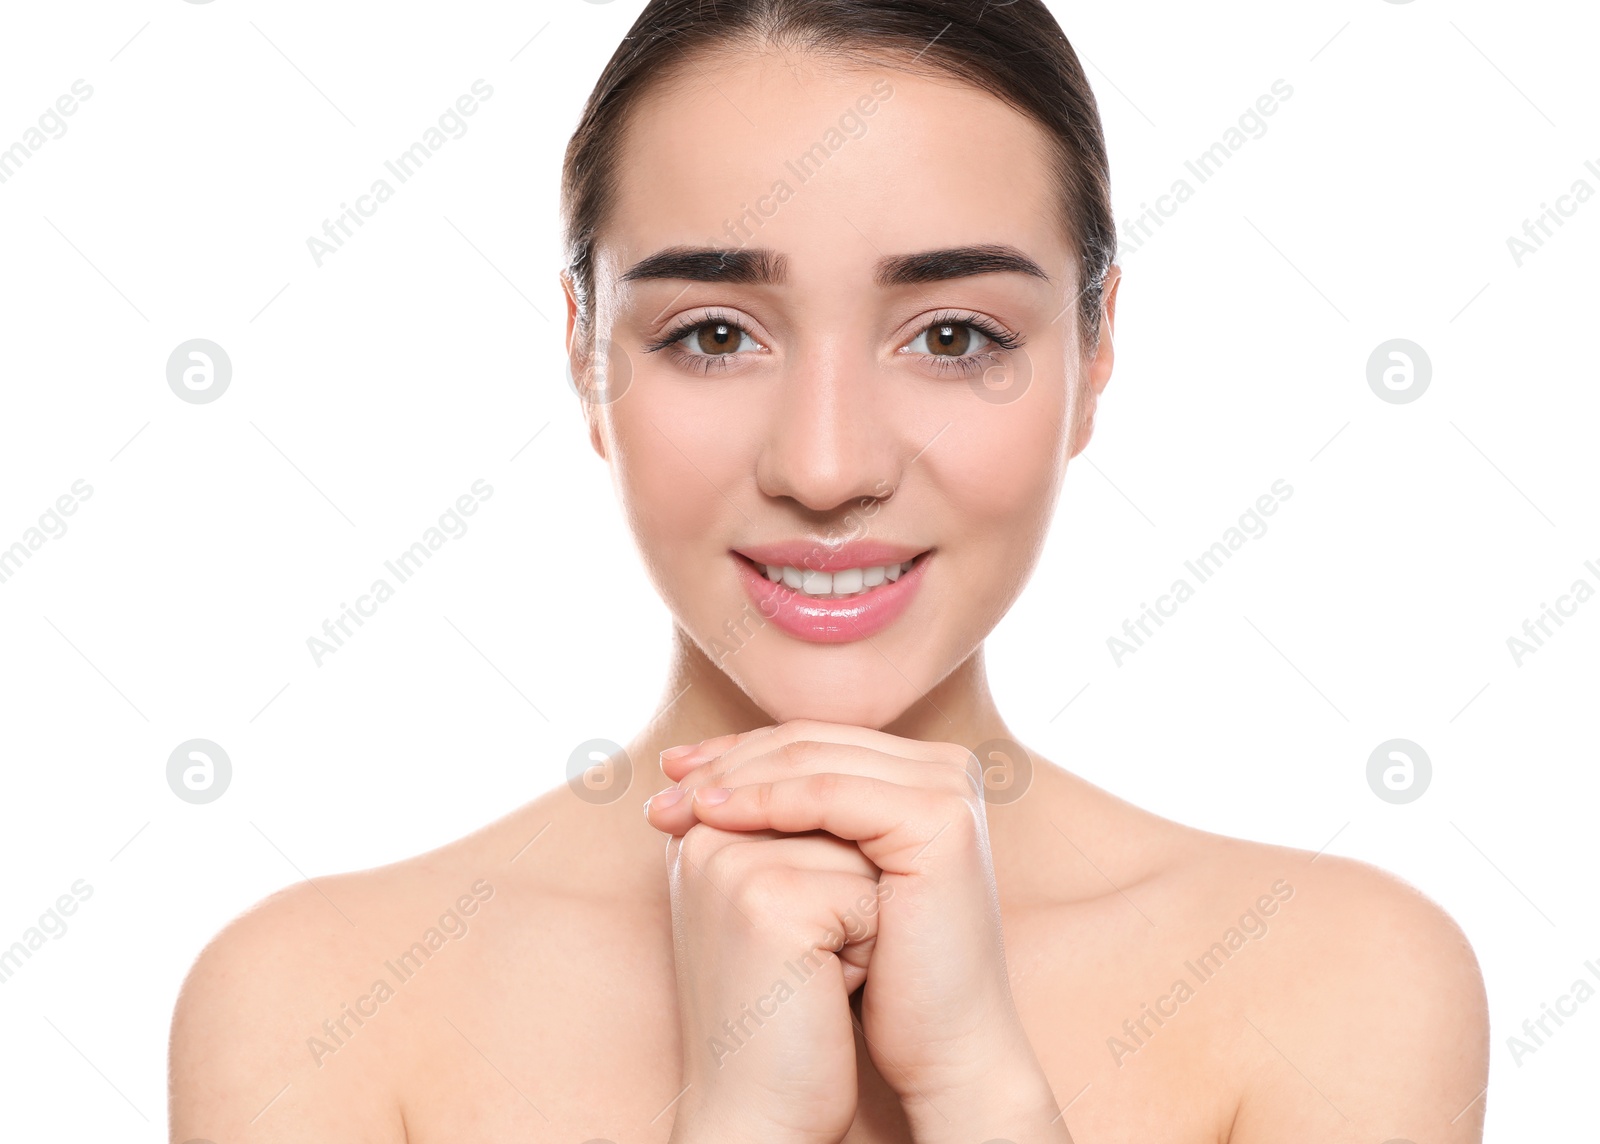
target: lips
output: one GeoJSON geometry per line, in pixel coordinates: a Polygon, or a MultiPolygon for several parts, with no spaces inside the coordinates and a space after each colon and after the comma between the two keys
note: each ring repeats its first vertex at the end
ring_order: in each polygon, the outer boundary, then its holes
{"type": "Polygon", "coordinates": [[[832,549],[804,542],[744,547],[731,553],[744,589],[761,614],[786,633],[809,642],[834,644],[866,639],[884,630],[906,611],[923,581],[932,552],[883,542],[862,541],[832,549]],[[847,573],[844,582],[855,586],[849,570],[899,565],[911,560],[909,569],[875,585],[838,598],[814,596],[768,577],[768,566],[813,572],[812,580],[804,586],[817,590],[822,572],[837,581],[841,572],[847,573]]]}

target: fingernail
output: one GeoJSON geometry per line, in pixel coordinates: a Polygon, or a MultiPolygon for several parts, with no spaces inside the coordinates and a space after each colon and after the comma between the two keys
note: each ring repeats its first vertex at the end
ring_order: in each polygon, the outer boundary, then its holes
{"type": "Polygon", "coordinates": [[[679,758],[689,757],[707,744],[702,738],[700,742],[685,742],[682,747],[669,747],[661,752],[661,762],[668,763],[673,762],[679,758]]]}
{"type": "Polygon", "coordinates": [[[731,794],[731,789],[724,787],[716,786],[696,788],[695,795],[696,802],[707,805],[715,805],[725,802],[731,794]]]}
{"type": "Polygon", "coordinates": [[[659,792],[645,802],[645,814],[647,818],[651,808],[667,808],[677,803],[688,792],[686,788],[674,787],[659,792]]]}

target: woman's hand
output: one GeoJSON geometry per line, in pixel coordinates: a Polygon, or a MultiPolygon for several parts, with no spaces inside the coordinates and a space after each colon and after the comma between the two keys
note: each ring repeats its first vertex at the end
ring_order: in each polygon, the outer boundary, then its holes
{"type": "MultiPolygon", "coordinates": [[[[708,824],[693,824],[668,839],[667,853],[685,1088],[676,1105],[673,1144],[746,1141],[835,1144],[850,1128],[857,1106],[857,1067],[849,993],[862,983],[876,934],[878,871],[853,844],[822,833],[802,837],[773,831],[727,831],[708,824]]],[[[653,798],[646,815],[663,814],[671,789],[653,798]]]]}
{"type": "Polygon", "coordinates": [[[978,761],[957,744],[919,742],[863,728],[812,721],[798,721],[709,741],[696,751],[663,760],[663,769],[694,795],[646,809],[653,825],[676,834],[704,823],[725,831],[825,832],[854,843],[881,873],[882,901],[861,1012],[865,1041],[879,1071],[900,1099],[917,1140],[1071,1141],[1047,1081],[1028,1040],[1010,992],[978,761]]]}

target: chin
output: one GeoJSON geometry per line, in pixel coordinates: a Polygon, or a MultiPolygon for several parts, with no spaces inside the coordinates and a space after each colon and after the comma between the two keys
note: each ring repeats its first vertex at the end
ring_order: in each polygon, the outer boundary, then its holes
{"type": "Polygon", "coordinates": [[[896,663],[904,657],[875,649],[863,641],[828,649],[825,654],[799,643],[788,649],[777,644],[785,638],[772,632],[773,643],[758,650],[751,647],[742,663],[736,655],[723,663],[722,669],[747,696],[776,723],[806,718],[879,730],[890,725],[926,694],[933,681],[920,682],[913,675],[910,682],[884,658],[888,653],[896,663]]]}
{"type": "Polygon", "coordinates": [[[789,693],[764,702],[757,696],[752,697],[774,724],[805,719],[880,730],[894,723],[906,710],[902,703],[885,700],[877,702],[864,702],[857,698],[820,694],[814,697],[800,697],[789,693]]]}
{"type": "Polygon", "coordinates": [[[879,730],[891,724],[905,712],[904,702],[883,697],[864,697],[819,691],[815,695],[798,694],[791,688],[780,688],[766,701],[758,694],[752,694],[752,699],[769,715],[772,722],[778,723],[801,719],[809,719],[879,730]]]}

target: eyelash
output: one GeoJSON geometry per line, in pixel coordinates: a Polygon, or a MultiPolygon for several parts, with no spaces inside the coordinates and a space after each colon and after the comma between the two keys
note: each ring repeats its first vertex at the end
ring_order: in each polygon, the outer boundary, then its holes
{"type": "MultiPolygon", "coordinates": [[[[677,348],[677,343],[690,334],[708,325],[724,324],[746,335],[750,332],[724,312],[712,311],[704,316],[680,323],[644,348],[643,352],[652,353],[671,347],[675,349],[675,360],[691,370],[704,374],[729,368],[731,359],[743,355],[736,353],[714,355],[690,354],[677,348]]],[[[965,311],[944,311],[917,330],[916,338],[941,325],[965,325],[982,333],[1002,352],[1019,348],[1024,342],[1023,338],[1004,329],[982,315],[965,311]]],[[[956,356],[924,354],[916,355],[930,360],[934,369],[942,374],[957,373],[969,375],[984,368],[983,363],[997,355],[993,349],[956,356]]]]}

